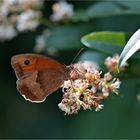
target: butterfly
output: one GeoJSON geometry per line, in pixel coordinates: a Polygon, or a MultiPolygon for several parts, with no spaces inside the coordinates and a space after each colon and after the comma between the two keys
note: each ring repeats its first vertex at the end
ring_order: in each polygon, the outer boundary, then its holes
{"type": "Polygon", "coordinates": [[[15,72],[17,79],[17,89],[25,99],[30,101],[33,102],[40,103],[38,102],[43,102],[46,98],[49,95],[55,91],[59,88],[60,88],[64,81],[70,79],[70,71],[73,69],[68,66],[61,64],[58,62],[48,57],[36,54],[19,54],[21,55],[16,55],[11,58],[11,64],[15,72]]]}

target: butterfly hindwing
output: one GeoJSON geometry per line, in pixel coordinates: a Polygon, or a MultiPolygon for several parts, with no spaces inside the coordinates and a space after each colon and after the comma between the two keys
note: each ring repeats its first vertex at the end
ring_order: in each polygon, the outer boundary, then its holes
{"type": "Polygon", "coordinates": [[[17,88],[20,93],[24,96],[26,100],[29,100],[33,102],[41,102],[45,100],[45,94],[43,90],[41,89],[40,84],[41,83],[36,82],[37,76],[38,71],[37,73],[37,71],[33,73],[24,78],[17,81],[17,88]]]}
{"type": "Polygon", "coordinates": [[[54,69],[45,69],[47,70],[39,71],[38,74],[36,82],[40,84],[40,87],[45,93],[47,97],[49,94],[54,92],[55,91],[63,84],[64,80],[68,79],[67,78],[62,72],[54,69]]]}

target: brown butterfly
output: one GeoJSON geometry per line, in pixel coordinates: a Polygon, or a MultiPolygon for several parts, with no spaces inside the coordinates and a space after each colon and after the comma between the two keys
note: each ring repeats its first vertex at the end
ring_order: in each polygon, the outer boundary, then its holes
{"type": "Polygon", "coordinates": [[[50,94],[57,90],[62,85],[64,81],[70,79],[70,74],[71,68],[68,66],[66,66],[48,57],[42,56],[43,55],[31,54],[21,54],[19,55],[13,56],[11,60],[11,64],[15,72],[17,79],[17,87],[18,91],[22,94],[25,99],[30,101],[33,102],[43,102],[49,94],[50,94]]]}

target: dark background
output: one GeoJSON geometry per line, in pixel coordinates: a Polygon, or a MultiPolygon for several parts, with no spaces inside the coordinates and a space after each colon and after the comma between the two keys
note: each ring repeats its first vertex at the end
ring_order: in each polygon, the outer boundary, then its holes
{"type": "MultiPolygon", "coordinates": [[[[80,111],[77,115],[69,116],[65,116],[63,112],[58,108],[58,103],[60,103],[62,98],[62,94],[61,89],[56,92],[52,94],[47,98],[45,102],[39,104],[31,103],[27,101],[17,92],[16,87],[16,79],[14,71],[11,67],[10,60],[13,55],[23,53],[33,53],[33,49],[35,44],[35,38],[44,28],[44,24],[35,31],[22,33],[13,39],[12,40],[0,43],[0,138],[140,138],[140,124],[139,120],[140,116],[140,104],[137,99],[138,89],[139,77],[133,77],[130,79],[123,79],[120,91],[120,96],[106,100],[104,103],[104,109],[98,112],[93,111],[80,111]]],[[[69,49],[57,47],[58,55],[53,57],[62,63],[70,64],[79,49],[84,46],[80,42],[80,37],[88,33],[95,31],[115,31],[132,32],[132,33],[138,29],[140,25],[140,14],[125,14],[121,13],[120,15],[116,15],[94,18],[89,19],[85,21],[79,20],[78,22],[70,23],[69,25],[63,24],[58,25],[58,28],[62,28],[64,27],[68,28],[66,34],[60,32],[59,37],[54,35],[54,39],[61,38],[60,42],[59,46],[69,46],[69,49]],[[76,41],[74,37],[70,45],[64,40],[67,35],[70,39],[73,35],[69,33],[70,28],[75,29],[78,33],[76,41]],[[83,30],[81,34],[80,29],[81,26],[83,30]],[[75,46],[74,43],[78,43],[75,46]]],[[[84,10],[93,4],[99,3],[96,1],[68,1],[74,4],[76,9],[80,8],[84,10]]],[[[45,1],[43,12],[46,19],[51,13],[51,5],[54,3],[51,1],[45,1]]],[[[89,49],[85,49],[83,53],[79,56],[79,60],[86,52],[93,52],[89,49]]],[[[128,4],[131,5],[138,1],[127,1],[128,4]]],[[[122,5],[122,9],[127,7],[123,6],[122,5]]],[[[137,8],[134,9],[139,12],[137,8]]],[[[47,47],[53,47],[52,45],[47,47]]]]}

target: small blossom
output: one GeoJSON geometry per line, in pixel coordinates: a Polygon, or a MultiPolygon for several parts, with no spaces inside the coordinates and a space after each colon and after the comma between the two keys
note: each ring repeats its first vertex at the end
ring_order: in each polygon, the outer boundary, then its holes
{"type": "Polygon", "coordinates": [[[112,76],[110,72],[108,72],[104,74],[104,78],[107,82],[108,81],[112,80],[112,76]]]}
{"type": "Polygon", "coordinates": [[[109,87],[106,83],[102,83],[102,90],[101,90],[103,94],[103,95],[107,96],[108,95],[109,97],[109,87]]]}
{"type": "Polygon", "coordinates": [[[110,88],[111,92],[113,92],[117,94],[118,96],[118,90],[120,86],[121,83],[119,79],[115,79],[112,81],[112,85],[111,83],[110,88]]]}
{"type": "Polygon", "coordinates": [[[109,92],[103,92],[104,99],[105,98],[109,96],[109,92]]]}
{"type": "Polygon", "coordinates": [[[32,10],[26,10],[28,11],[24,12],[17,17],[17,28],[19,31],[23,31],[35,29],[39,24],[38,18],[40,17],[40,13],[39,12],[35,12],[32,10]]]}
{"type": "Polygon", "coordinates": [[[45,51],[45,47],[47,46],[47,42],[49,35],[50,37],[51,31],[47,29],[45,30],[44,30],[42,34],[38,36],[37,35],[36,42],[34,49],[35,52],[40,53],[44,51],[45,51]]]}
{"type": "MultiPolygon", "coordinates": [[[[117,70],[117,66],[119,61],[119,55],[117,54],[112,57],[107,57],[104,64],[105,64],[109,71],[110,72],[115,72],[117,70]]],[[[121,69],[121,71],[124,71],[126,67],[127,65],[128,67],[128,63],[126,62],[121,69]]]]}
{"type": "Polygon", "coordinates": [[[8,25],[4,24],[6,25],[2,24],[0,26],[0,41],[2,41],[9,40],[17,35],[17,33],[15,29],[12,27],[14,26],[8,25]]]}
{"type": "Polygon", "coordinates": [[[117,65],[119,61],[119,55],[116,55],[112,57],[107,57],[105,61],[105,64],[109,71],[110,72],[112,72],[116,70],[117,65]]]}
{"type": "Polygon", "coordinates": [[[64,81],[62,90],[64,93],[66,88],[67,89],[71,88],[71,81],[69,80],[65,81],[64,81]]]}
{"type": "Polygon", "coordinates": [[[62,103],[59,103],[58,105],[61,110],[65,112],[65,114],[70,114],[70,107],[69,107],[62,103]]]}
{"type": "Polygon", "coordinates": [[[95,110],[96,111],[101,111],[99,110],[103,109],[104,105],[102,104],[100,105],[99,103],[95,110]]]}
{"type": "Polygon", "coordinates": [[[102,74],[98,71],[95,71],[94,74],[94,79],[97,80],[100,78],[100,74],[102,74]]]}
{"type": "Polygon", "coordinates": [[[114,81],[113,79],[113,82],[111,86],[114,88],[118,88],[117,89],[119,88],[121,83],[119,79],[115,79],[114,81]]]}
{"type": "Polygon", "coordinates": [[[95,94],[97,92],[97,88],[94,86],[92,86],[91,91],[91,92],[95,94]]]}
{"type": "Polygon", "coordinates": [[[89,61],[90,60],[86,61],[80,62],[80,65],[85,68],[86,68],[87,72],[93,72],[99,69],[99,65],[95,62],[89,61]]]}
{"type": "Polygon", "coordinates": [[[73,11],[73,5],[71,4],[69,4],[65,1],[61,1],[56,3],[52,6],[53,13],[51,17],[51,20],[54,21],[60,21],[64,19],[68,19],[73,16],[74,12],[73,11]]]}

